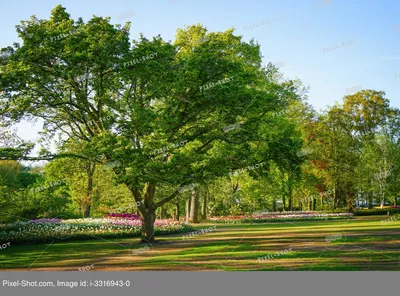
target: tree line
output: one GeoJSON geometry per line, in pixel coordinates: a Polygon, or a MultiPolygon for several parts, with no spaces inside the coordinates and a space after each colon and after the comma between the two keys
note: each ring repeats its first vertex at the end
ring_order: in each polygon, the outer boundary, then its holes
{"type": "Polygon", "coordinates": [[[86,217],[103,215],[113,209],[127,206],[127,211],[137,212],[143,217],[142,240],[154,243],[154,222],[157,217],[184,218],[193,222],[211,215],[247,214],[261,210],[352,210],[361,204],[367,206],[395,204],[398,190],[399,146],[398,137],[399,111],[391,106],[384,92],[366,89],[344,97],[342,104],[336,104],[319,114],[307,102],[307,88],[298,80],[285,79],[277,67],[270,63],[264,67],[260,46],[253,40],[246,42],[231,29],[223,32],[210,32],[200,24],[177,30],[175,41],[169,43],[158,36],[148,39],[141,35],[139,40],[129,40],[130,23],[123,26],[110,24],[110,18],[94,17],[86,23],[81,19],[73,20],[62,5],[53,9],[49,19],[40,20],[34,17],[17,25],[17,32],[23,43],[1,49],[0,68],[0,113],[2,126],[9,127],[23,120],[41,120],[43,124],[42,141],[55,144],[55,151],[44,144],[38,157],[29,156],[34,144],[8,137],[9,129],[3,131],[0,155],[3,166],[14,172],[15,180],[23,173],[31,179],[27,184],[2,182],[1,201],[7,208],[14,204],[10,217],[65,216],[82,215],[86,217]],[[29,169],[21,165],[26,161],[47,160],[45,167],[29,169]],[[152,54],[156,57],[125,67],[120,67],[135,58],[152,54]],[[49,41],[63,34],[64,38],[55,43],[49,41]],[[172,145],[184,141],[186,145],[172,145]],[[42,190],[31,190],[41,186],[42,190]]]}

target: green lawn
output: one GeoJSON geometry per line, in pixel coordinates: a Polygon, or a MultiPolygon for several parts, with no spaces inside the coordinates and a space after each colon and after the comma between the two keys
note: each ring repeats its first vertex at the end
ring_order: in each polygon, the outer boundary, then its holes
{"type": "MultiPolygon", "coordinates": [[[[389,218],[385,216],[373,216],[371,217],[358,217],[348,220],[332,221],[282,222],[251,225],[247,224],[217,224],[215,232],[209,232],[183,240],[180,234],[166,237],[158,237],[159,241],[170,243],[151,246],[148,250],[137,244],[138,238],[67,242],[57,241],[51,244],[15,246],[0,250],[0,269],[29,270],[77,270],[81,267],[93,265],[93,271],[110,270],[215,270],[231,271],[238,270],[353,270],[400,270],[400,220],[381,225],[381,220],[389,218]],[[275,255],[272,259],[259,262],[257,258],[275,255]],[[286,249],[291,251],[277,255],[286,249]]],[[[199,230],[213,225],[211,224],[199,224],[194,227],[199,230]]]]}

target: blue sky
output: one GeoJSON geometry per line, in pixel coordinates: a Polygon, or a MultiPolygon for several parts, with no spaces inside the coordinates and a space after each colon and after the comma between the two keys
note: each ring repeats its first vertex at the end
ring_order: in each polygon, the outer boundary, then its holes
{"type": "MultiPolygon", "coordinates": [[[[317,110],[321,110],[337,101],[340,102],[345,94],[357,91],[361,88],[385,91],[393,106],[400,107],[400,0],[308,0],[280,0],[274,1],[260,0],[128,0],[98,1],[66,0],[52,0],[40,1],[24,0],[10,1],[0,0],[0,48],[19,41],[14,26],[34,14],[39,18],[48,18],[52,9],[58,4],[63,5],[75,20],[81,16],[86,22],[92,15],[103,16],[110,16],[112,23],[120,23],[131,22],[131,36],[134,40],[141,33],[148,37],[160,34],[166,40],[173,40],[176,29],[189,25],[199,23],[205,26],[210,31],[222,31],[234,27],[237,35],[242,35],[245,40],[253,38],[260,44],[264,57],[265,64],[271,61],[279,65],[284,75],[289,78],[300,78],[306,86],[310,86],[309,101],[317,110]]],[[[25,139],[33,139],[41,126],[24,123],[19,125],[19,135],[25,139]]]]}

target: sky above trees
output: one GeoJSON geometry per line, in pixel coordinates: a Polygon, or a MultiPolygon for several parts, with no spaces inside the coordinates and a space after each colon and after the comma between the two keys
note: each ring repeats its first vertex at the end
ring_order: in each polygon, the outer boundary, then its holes
{"type": "MultiPolygon", "coordinates": [[[[232,26],[236,29],[235,33],[243,35],[245,40],[253,38],[260,44],[264,63],[274,62],[288,78],[300,78],[306,86],[310,86],[309,101],[317,110],[341,100],[345,94],[353,93],[363,88],[381,90],[385,91],[393,106],[400,107],[400,56],[398,52],[400,33],[400,21],[396,13],[400,7],[400,1],[341,1],[335,0],[311,1],[205,1],[171,0],[145,1],[126,1],[118,0],[111,2],[86,1],[81,3],[75,0],[65,1],[61,0],[36,3],[25,0],[0,4],[0,29],[2,33],[0,47],[8,46],[14,42],[19,42],[14,26],[34,14],[39,18],[48,18],[51,10],[58,4],[63,4],[74,19],[81,16],[86,21],[94,14],[100,16],[110,16],[112,23],[132,22],[131,38],[136,39],[142,32],[148,38],[160,34],[166,40],[173,40],[177,29],[192,24],[201,23],[211,31],[224,31],[232,26]]],[[[23,123],[19,125],[18,135],[27,140],[35,139],[40,126],[23,123]]]]}

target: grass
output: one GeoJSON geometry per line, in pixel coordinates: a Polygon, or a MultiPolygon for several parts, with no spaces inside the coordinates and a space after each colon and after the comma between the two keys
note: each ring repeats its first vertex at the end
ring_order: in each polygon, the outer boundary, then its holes
{"type": "MultiPolygon", "coordinates": [[[[82,267],[94,264],[93,271],[112,270],[173,270],[212,271],[219,270],[230,271],[281,270],[349,270],[400,270],[400,221],[395,221],[382,225],[381,221],[387,219],[387,216],[367,216],[346,220],[277,222],[261,224],[216,224],[216,231],[202,234],[183,240],[181,235],[173,235],[158,237],[158,241],[171,243],[152,246],[147,250],[138,244],[138,238],[109,239],[71,242],[56,241],[50,244],[12,246],[0,250],[0,270],[77,270],[82,267]],[[257,258],[274,255],[272,259],[259,262],[257,258]],[[277,255],[286,249],[292,250],[279,255],[277,255]],[[334,238],[331,242],[327,237],[334,238]]],[[[194,227],[198,230],[214,225],[212,224],[199,224],[194,227]]]]}

